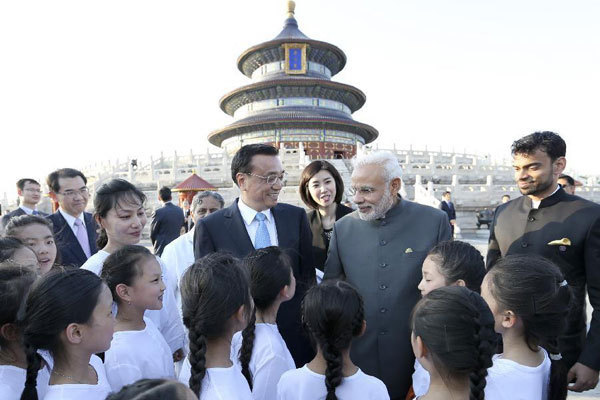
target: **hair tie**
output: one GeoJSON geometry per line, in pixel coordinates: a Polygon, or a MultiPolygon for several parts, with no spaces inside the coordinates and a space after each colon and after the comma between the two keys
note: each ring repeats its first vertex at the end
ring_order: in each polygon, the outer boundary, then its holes
{"type": "Polygon", "coordinates": [[[559,287],[567,286],[568,284],[569,283],[565,280],[563,280],[559,285],[559,287]]]}
{"type": "MultiPolygon", "coordinates": [[[[549,356],[551,360],[557,361],[562,360],[562,356],[561,353],[557,353],[557,354],[550,353],[549,356]]],[[[562,284],[561,286],[563,286],[562,284]]]]}

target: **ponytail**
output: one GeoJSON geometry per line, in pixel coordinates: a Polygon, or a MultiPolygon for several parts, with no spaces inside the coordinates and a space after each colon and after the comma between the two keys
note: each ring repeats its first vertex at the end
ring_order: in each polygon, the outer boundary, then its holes
{"type": "Polygon", "coordinates": [[[548,400],[564,400],[567,398],[568,390],[567,386],[568,384],[567,380],[568,370],[562,356],[558,351],[558,346],[554,347],[546,344],[546,348],[551,362],[551,366],[548,393],[548,400]]]}
{"type": "Polygon", "coordinates": [[[38,400],[37,385],[37,380],[38,372],[41,366],[41,358],[37,352],[36,347],[26,341],[24,344],[27,362],[26,379],[24,388],[20,398],[22,400],[38,400]]]}
{"type": "Polygon", "coordinates": [[[108,241],[108,239],[106,231],[104,228],[100,228],[98,234],[97,240],[96,241],[96,245],[98,249],[102,249],[107,245],[108,241]]]}
{"type": "Polygon", "coordinates": [[[251,359],[254,343],[255,338],[256,316],[252,315],[247,327],[242,331],[242,345],[240,350],[239,359],[241,365],[242,373],[246,379],[248,383],[251,390],[253,389],[253,379],[252,374],[249,368],[249,364],[251,359]]]}
{"type": "Polygon", "coordinates": [[[189,388],[200,398],[202,386],[202,381],[206,373],[206,352],[207,348],[205,335],[202,332],[202,330],[198,323],[189,330],[189,345],[190,351],[189,356],[189,360],[191,367],[191,373],[189,381],[189,388]]]}
{"type": "Polygon", "coordinates": [[[474,369],[469,375],[470,387],[470,400],[484,400],[484,390],[487,383],[486,378],[488,374],[487,370],[493,363],[491,358],[494,353],[495,336],[493,332],[490,328],[490,325],[493,326],[493,320],[485,322],[485,316],[489,317],[488,313],[480,314],[473,319],[478,329],[475,339],[478,351],[478,355],[477,364],[474,369]]]}

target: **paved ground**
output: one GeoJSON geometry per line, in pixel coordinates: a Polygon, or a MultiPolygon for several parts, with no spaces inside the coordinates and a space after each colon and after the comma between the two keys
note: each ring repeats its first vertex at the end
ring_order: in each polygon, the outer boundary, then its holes
{"type": "MultiPolygon", "coordinates": [[[[487,249],[487,243],[489,235],[489,231],[482,229],[475,233],[471,232],[467,233],[467,231],[460,240],[466,241],[470,243],[474,246],[485,256],[487,249]]],[[[581,394],[572,392],[571,391],[567,399],[585,400],[600,399],[600,384],[594,390],[586,392],[581,394]]],[[[591,318],[591,307],[588,303],[587,311],[588,309],[588,319],[591,318]]]]}

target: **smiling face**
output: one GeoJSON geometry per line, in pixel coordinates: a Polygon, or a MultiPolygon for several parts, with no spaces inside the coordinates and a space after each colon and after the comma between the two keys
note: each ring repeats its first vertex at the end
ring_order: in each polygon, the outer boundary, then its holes
{"type": "Polygon", "coordinates": [[[135,278],[132,285],[128,287],[128,292],[130,296],[130,300],[131,304],[141,309],[158,310],[162,308],[163,304],[163,295],[166,287],[162,279],[162,270],[160,265],[154,256],[150,255],[142,258],[137,264],[141,274],[135,278]]]}
{"type": "Polygon", "coordinates": [[[28,181],[23,185],[23,189],[18,189],[18,195],[22,197],[22,203],[26,206],[30,206],[28,207],[34,206],[40,201],[41,197],[40,185],[33,182],[28,181]]]}
{"type": "Polygon", "coordinates": [[[321,208],[325,208],[332,204],[335,200],[337,192],[335,180],[330,172],[323,169],[317,173],[308,181],[307,185],[309,192],[309,194],[316,204],[321,208]]]}
{"type": "Polygon", "coordinates": [[[47,273],[53,266],[57,255],[57,249],[53,235],[48,226],[37,223],[19,228],[16,233],[15,236],[34,252],[37,259],[37,264],[39,264],[40,272],[43,274],[47,273]]]}
{"type": "Polygon", "coordinates": [[[201,203],[197,205],[193,211],[193,215],[194,223],[197,224],[198,220],[215,212],[222,208],[220,202],[213,197],[209,195],[210,196],[204,197],[201,201],[201,203]]]}
{"type": "Polygon", "coordinates": [[[440,271],[438,264],[431,256],[427,256],[423,263],[422,268],[422,279],[419,284],[417,288],[421,291],[421,295],[424,296],[433,290],[442,287],[447,286],[445,277],[440,271]]]}
{"type": "Polygon", "coordinates": [[[375,164],[357,166],[354,170],[351,178],[352,184],[352,188],[355,192],[354,201],[358,208],[359,217],[363,220],[372,220],[382,218],[393,205],[395,196],[400,188],[400,179],[394,179],[388,183],[384,177],[385,170],[383,166],[375,164]]]}
{"type": "Polygon", "coordinates": [[[108,239],[109,245],[118,248],[126,245],[137,244],[141,238],[143,229],[147,221],[146,214],[142,203],[138,201],[121,201],[113,208],[109,210],[104,218],[98,216],[97,219],[102,228],[105,229],[108,239]]]}
{"type": "Polygon", "coordinates": [[[59,188],[59,192],[52,195],[52,197],[56,199],[63,210],[70,215],[76,217],[83,213],[87,205],[89,198],[89,194],[86,190],[86,185],[84,181],[79,175],[75,177],[62,177],[58,179],[59,188]]]}
{"type": "Polygon", "coordinates": [[[253,156],[250,164],[251,168],[251,175],[239,172],[236,176],[237,181],[241,191],[241,198],[244,203],[256,211],[263,211],[274,207],[278,201],[278,197],[282,187],[282,182],[278,179],[271,185],[268,184],[265,178],[272,175],[278,176],[282,176],[284,172],[281,162],[278,156],[264,155],[261,154],[253,156]]]}
{"type": "Polygon", "coordinates": [[[517,182],[519,189],[522,194],[542,199],[550,195],[556,189],[558,182],[558,177],[562,172],[566,165],[566,161],[564,157],[559,157],[553,162],[548,154],[541,150],[537,149],[532,154],[526,154],[518,153],[513,155],[513,164],[515,181],[517,182]]]}

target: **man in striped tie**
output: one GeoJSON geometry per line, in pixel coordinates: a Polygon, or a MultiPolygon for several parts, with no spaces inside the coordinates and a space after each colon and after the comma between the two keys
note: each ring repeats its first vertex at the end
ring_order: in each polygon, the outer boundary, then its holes
{"type": "Polygon", "coordinates": [[[301,208],[278,202],[278,196],[285,183],[285,173],[276,148],[265,144],[244,145],[236,154],[231,163],[232,179],[240,189],[240,197],[230,206],[199,220],[195,230],[194,243],[194,257],[199,258],[216,251],[226,251],[242,259],[256,249],[271,246],[278,246],[285,250],[291,258],[293,271],[297,282],[296,294],[292,300],[282,304],[278,314],[277,323],[284,339],[297,365],[301,366],[310,361],[314,354],[308,339],[302,330],[300,316],[300,303],[304,294],[315,282],[315,273],[312,251],[312,236],[305,211],[301,208]]]}

